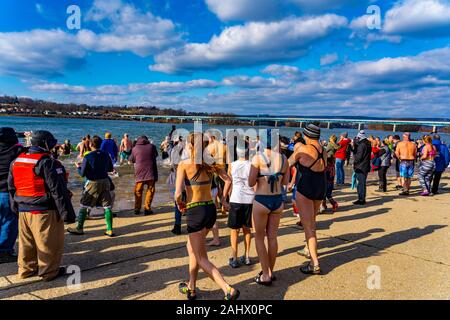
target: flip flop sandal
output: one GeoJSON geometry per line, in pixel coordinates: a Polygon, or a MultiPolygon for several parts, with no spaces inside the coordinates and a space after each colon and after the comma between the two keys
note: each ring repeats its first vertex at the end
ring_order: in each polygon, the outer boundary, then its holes
{"type": "MultiPolygon", "coordinates": [[[[272,275],[271,279],[272,281],[276,281],[277,279],[275,275],[272,275]]],[[[263,271],[259,271],[261,272],[257,275],[261,276],[263,273],[263,271]]]]}
{"type": "Polygon", "coordinates": [[[228,290],[228,293],[225,295],[223,300],[227,301],[228,300],[236,300],[238,299],[240,295],[240,291],[238,290],[234,290],[234,292],[235,293],[231,294],[231,286],[228,290]]]}
{"type": "Polygon", "coordinates": [[[272,280],[267,281],[263,281],[261,280],[262,274],[260,274],[254,279],[257,284],[265,286],[271,286],[272,284],[272,280]]]}
{"type": "Polygon", "coordinates": [[[183,282],[179,284],[179,291],[181,294],[186,295],[188,300],[193,301],[191,300],[196,300],[197,296],[196,295],[196,290],[193,290],[189,289],[188,284],[185,282],[183,282]]]}

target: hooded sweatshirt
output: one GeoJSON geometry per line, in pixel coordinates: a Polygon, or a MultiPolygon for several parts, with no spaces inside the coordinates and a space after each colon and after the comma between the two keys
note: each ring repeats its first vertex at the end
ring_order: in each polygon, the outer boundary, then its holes
{"type": "Polygon", "coordinates": [[[152,180],[156,181],[158,180],[158,176],[156,160],[158,154],[156,146],[149,142],[149,140],[143,137],[139,137],[134,148],[132,149],[132,153],[129,159],[134,164],[135,172],[135,178],[136,182],[140,182],[152,180]]]}
{"type": "Polygon", "coordinates": [[[18,156],[18,155],[26,150],[25,148],[18,144],[0,142],[0,192],[4,193],[8,192],[8,185],[7,183],[10,165],[18,156]]]}
{"type": "Polygon", "coordinates": [[[449,150],[448,147],[439,140],[434,139],[432,142],[436,149],[437,153],[435,160],[436,167],[435,171],[438,172],[444,172],[447,167],[448,167],[450,160],[449,150]]]}

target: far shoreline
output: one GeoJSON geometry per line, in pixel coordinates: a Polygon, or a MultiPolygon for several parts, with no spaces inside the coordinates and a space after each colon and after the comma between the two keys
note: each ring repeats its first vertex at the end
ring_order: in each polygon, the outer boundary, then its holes
{"type": "MultiPolygon", "coordinates": [[[[137,120],[132,118],[119,116],[104,116],[82,115],[48,115],[40,114],[42,115],[19,113],[10,114],[6,113],[0,113],[0,117],[14,117],[29,118],[66,119],[107,120],[137,122],[160,123],[180,124],[189,123],[193,123],[193,121],[185,121],[175,118],[166,118],[164,122],[160,119],[151,119],[137,120]]],[[[244,126],[254,126],[252,123],[231,118],[218,117],[213,120],[202,120],[206,123],[227,126],[225,125],[244,126]]],[[[426,133],[430,133],[430,128],[425,126],[419,126],[399,125],[395,132],[407,132],[418,133],[422,132],[426,133]]],[[[383,125],[369,124],[364,124],[364,130],[372,130],[388,132],[393,132],[392,130],[388,129],[383,125]]],[[[298,123],[290,122],[285,122],[284,125],[279,125],[276,127],[301,128],[298,123]]],[[[357,129],[355,124],[355,128],[351,126],[338,126],[333,124],[330,129],[357,129]]],[[[450,133],[450,127],[440,127],[437,132],[446,133],[450,133]]],[[[259,124],[259,126],[264,126],[275,127],[267,123],[259,124]]],[[[322,128],[327,128],[325,123],[320,123],[322,128]]],[[[145,117],[150,117],[153,115],[142,115],[145,117]]]]}

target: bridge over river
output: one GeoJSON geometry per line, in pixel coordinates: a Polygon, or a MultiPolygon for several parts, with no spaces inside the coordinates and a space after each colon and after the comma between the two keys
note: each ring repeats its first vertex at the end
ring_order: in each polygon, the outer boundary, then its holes
{"type": "Polygon", "coordinates": [[[433,127],[433,132],[437,131],[438,127],[445,127],[450,126],[450,121],[418,120],[403,120],[381,119],[347,118],[325,118],[291,117],[251,116],[238,116],[228,117],[206,116],[178,116],[156,115],[121,115],[122,118],[130,118],[136,120],[144,121],[167,122],[175,120],[181,122],[192,122],[196,121],[220,123],[234,122],[238,122],[249,125],[269,124],[276,127],[284,125],[287,123],[291,124],[295,123],[302,127],[305,123],[312,122],[317,122],[326,124],[329,129],[333,124],[348,125],[354,125],[361,129],[365,124],[392,125],[393,127],[393,132],[396,132],[397,126],[410,125],[433,127]]]}

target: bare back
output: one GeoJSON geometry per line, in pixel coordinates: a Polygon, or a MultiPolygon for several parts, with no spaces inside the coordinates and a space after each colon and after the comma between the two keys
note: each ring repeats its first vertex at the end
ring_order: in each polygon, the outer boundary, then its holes
{"type": "Polygon", "coordinates": [[[417,147],[415,143],[410,141],[402,141],[397,144],[396,151],[396,156],[401,160],[415,160],[417,152],[417,147]]]}

